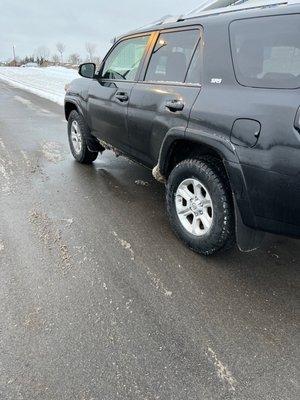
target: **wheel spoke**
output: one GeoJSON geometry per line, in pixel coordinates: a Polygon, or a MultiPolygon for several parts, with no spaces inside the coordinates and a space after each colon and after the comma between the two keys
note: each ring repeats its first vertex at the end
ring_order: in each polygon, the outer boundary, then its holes
{"type": "Polygon", "coordinates": [[[200,200],[204,200],[204,198],[202,192],[202,186],[198,181],[197,183],[193,183],[194,190],[196,197],[200,200]]]}
{"type": "Polygon", "coordinates": [[[183,187],[178,189],[177,194],[186,200],[186,201],[190,201],[194,196],[195,195],[191,192],[189,190],[187,187],[183,187]]]}
{"type": "Polygon", "coordinates": [[[212,203],[211,199],[205,198],[203,201],[203,207],[207,209],[207,208],[211,208],[212,207],[212,203]]]}
{"type": "Polygon", "coordinates": [[[194,216],[192,224],[192,232],[194,235],[198,234],[197,229],[198,227],[199,229],[199,222],[200,224],[199,218],[198,218],[194,216]]]}
{"type": "Polygon", "coordinates": [[[211,224],[211,219],[207,213],[205,211],[204,214],[200,216],[201,221],[206,231],[207,230],[210,228],[211,224]]]}
{"type": "Polygon", "coordinates": [[[184,209],[183,209],[177,213],[179,214],[179,215],[183,217],[188,217],[188,216],[193,214],[191,210],[188,208],[184,209]]]}

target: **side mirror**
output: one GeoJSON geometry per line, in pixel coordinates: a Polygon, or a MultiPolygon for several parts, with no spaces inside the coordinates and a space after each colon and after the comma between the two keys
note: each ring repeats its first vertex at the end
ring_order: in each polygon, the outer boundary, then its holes
{"type": "Polygon", "coordinates": [[[93,79],[95,75],[96,69],[96,64],[92,63],[84,63],[79,66],[79,75],[80,75],[85,78],[93,79]]]}

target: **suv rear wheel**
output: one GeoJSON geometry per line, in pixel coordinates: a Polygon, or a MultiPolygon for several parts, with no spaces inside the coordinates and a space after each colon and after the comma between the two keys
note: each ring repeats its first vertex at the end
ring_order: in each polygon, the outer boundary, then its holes
{"type": "Polygon", "coordinates": [[[72,154],[75,159],[79,162],[85,164],[89,164],[96,160],[98,156],[98,152],[92,152],[88,149],[87,142],[86,138],[89,133],[89,130],[87,125],[83,118],[77,111],[73,110],[70,114],[68,121],[68,131],[69,143],[72,154]]]}
{"type": "Polygon", "coordinates": [[[235,234],[234,211],[231,192],[226,174],[218,160],[211,157],[205,157],[202,159],[196,159],[186,160],[177,165],[172,172],[168,180],[167,187],[167,207],[169,219],[172,227],[176,235],[191,249],[203,255],[211,255],[219,251],[231,248],[235,242],[235,234]]]}

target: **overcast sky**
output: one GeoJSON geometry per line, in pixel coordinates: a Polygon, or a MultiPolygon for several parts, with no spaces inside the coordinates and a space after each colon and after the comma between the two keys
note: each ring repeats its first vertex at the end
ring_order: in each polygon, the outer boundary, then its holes
{"type": "Polygon", "coordinates": [[[178,1],[166,0],[46,0],[0,0],[0,60],[6,60],[12,57],[12,44],[16,46],[16,55],[21,57],[34,53],[39,46],[47,46],[53,55],[56,50],[56,43],[61,40],[66,46],[66,54],[77,52],[82,56],[86,56],[85,43],[90,42],[97,44],[97,54],[102,57],[110,46],[110,42],[113,37],[144,25],[168,14],[177,15],[187,12],[196,7],[201,2],[197,0],[178,1]]]}

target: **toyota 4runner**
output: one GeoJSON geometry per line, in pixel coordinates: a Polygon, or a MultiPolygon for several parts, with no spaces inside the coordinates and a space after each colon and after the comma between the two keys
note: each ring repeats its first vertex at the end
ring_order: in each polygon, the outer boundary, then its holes
{"type": "Polygon", "coordinates": [[[156,179],[166,183],[166,202],[170,223],[177,236],[196,252],[207,255],[230,248],[237,242],[240,249],[246,251],[258,248],[264,232],[300,237],[300,5],[281,3],[266,7],[235,6],[178,19],[133,32],[117,40],[98,69],[91,63],[80,65],[79,72],[82,78],[73,81],[67,89],[65,107],[71,153],[79,163],[91,163],[106,149],[111,149],[151,168],[156,179]]]}

